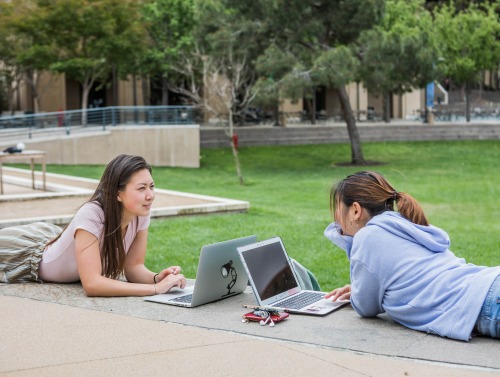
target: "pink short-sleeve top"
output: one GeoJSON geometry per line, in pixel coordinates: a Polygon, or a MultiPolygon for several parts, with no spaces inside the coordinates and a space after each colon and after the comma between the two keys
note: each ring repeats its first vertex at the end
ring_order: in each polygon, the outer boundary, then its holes
{"type": "MultiPolygon", "coordinates": [[[[97,237],[100,248],[104,229],[104,212],[100,205],[95,202],[87,202],[77,212],[68,226],[57,241],[47,247],[43,253],[42,259],[39,265],[39,276],[43,281],[60,282],[62,283],[79,281],[80,279],[77,266],[75,252],[75,234],[78,229],[86,230],[97,237]]],[[[124,239],[124,248],[127,253],[135,238],[138,232],[148,228],[150,220],[150,216],[138,216],[132,220],[127,229],[124,239]]]]}

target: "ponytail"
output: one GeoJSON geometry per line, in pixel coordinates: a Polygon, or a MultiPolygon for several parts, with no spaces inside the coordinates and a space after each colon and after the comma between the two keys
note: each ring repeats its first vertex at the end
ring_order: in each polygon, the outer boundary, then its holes
{"type": "Polygon", "coordinates": [[[419,203],[410,194],[395,191],[383,176],[375,172],[366,171],[362,171],[351,175],[346,178],[333,187],[330,194],[330,207],[333,213],[336,206],[340,201],[347,207],[351,206],[354,202],[358,203],[369,212],[372,217],[387,211],[392,211],[396,210],[406,219],[416,224],[426,226],[430,225],[419,203]],[[396,203],[396,208],[393,207],[396,203]]]}
{"type": "Polygon", "coordinates": [[[427,226],[430,225],[424,213],[422,208],[418,202],[410,195],[401,191],[400,193],[397,193],[396,202],[397,209],[400,214],[407,219],[415,224],[427,226]]]}

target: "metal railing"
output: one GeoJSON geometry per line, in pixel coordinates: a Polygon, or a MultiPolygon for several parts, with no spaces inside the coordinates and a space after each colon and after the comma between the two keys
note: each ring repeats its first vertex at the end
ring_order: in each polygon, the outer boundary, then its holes
{"type": "Polygon", "coordinates": [[[64,133],[69,136],[73,132],[105,130],[109,127],[120,125],[179,125],[194,124],[194,108],[187,106],[146,106],[142,107],[126,106],[94,108],[84,110],[76,110],[8,116],[0,117],[0,128],[2,139],[10,134],[20,137],[24,135],[31,139],[36,134],[57,134],[64,133]]]}

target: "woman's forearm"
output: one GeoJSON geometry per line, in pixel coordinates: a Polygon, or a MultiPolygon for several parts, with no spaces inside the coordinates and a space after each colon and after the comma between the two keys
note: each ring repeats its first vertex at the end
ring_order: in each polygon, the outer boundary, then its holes
{"type": "Polygon", "coordinates": [[[153,272],[148,269],[142,264],[138,264],[133,266],[125,266],[125,276],[128,282],[134,283],[149,284],[155,284],[154,277],[157,272],[153,272]]]}
{"type": "Polygon", "coordinates": [[[153,275],[152,273],[150,283],[134,283],[112,279],[101,276],[96,277],[82,282],[83,287],[86,295],[90,297],[102,297],[125,296],[147,296],[156,294],[156,288],[153,282],[153,275]]]}

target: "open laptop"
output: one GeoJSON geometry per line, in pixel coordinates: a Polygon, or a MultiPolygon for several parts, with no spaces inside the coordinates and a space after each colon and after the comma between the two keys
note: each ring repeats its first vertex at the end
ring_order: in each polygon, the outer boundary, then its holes
{"type": "Polygon", "coordinates": [[[275,307],[291,313],[296,313],[316,315],[325,315],[347,304],[347,300],[333,302],[324,298],[325,292],[302,290],[300,286],[295,272],[280,237],[275,237],[270,239],[238,247],[238,252],[245,267],[251,285],[259,306],[275,307]]]}
{"type": "Polygon", "coordinates": [[[194,307],[218,300],[233,296],[244,291],[248,284],[248,278],[237,251],[237,247],[250,243],[256,242],[256,235],[249,236],[217,243],[203,246],[201,249],[197,272],[194,286],[190,286],[183,289],[179,289],[175,288],[166,293],[146,297],[145,300],[148,301],[179,306],[186,307],[194,307]]]}

